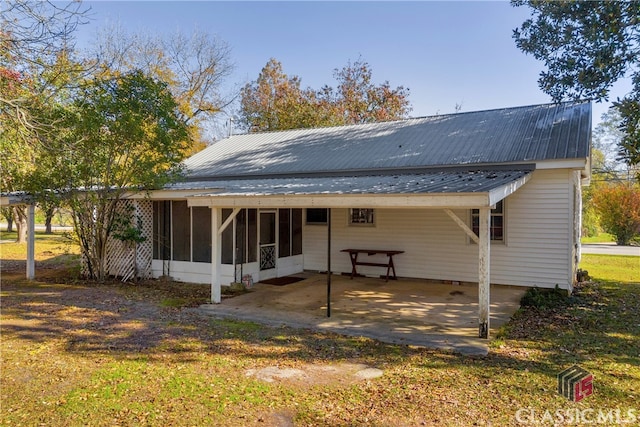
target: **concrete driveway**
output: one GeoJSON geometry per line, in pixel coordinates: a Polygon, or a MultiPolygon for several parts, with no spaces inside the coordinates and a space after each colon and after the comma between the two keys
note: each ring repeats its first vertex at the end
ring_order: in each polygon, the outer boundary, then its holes
{"type": "MultiPolygon", "coordinates": [[[[201,307],[203,311],[214,316],[246,320],[276,326],[284,325],[322,331],[330,331],[351,336],[364,336],[385,342],[451,350],[466,354],[487,354],[487,340],[478,339],[478,294],[477,285],[451,285],[421,280],[404,279],[386,282],[382,279],[370,278],[356,278],[352,280],[344,276],[332,276],[331,317],[327,317],[327,298],[326,275],[315,274],[299,282],[282,286],[269,285],[258,283],[252,288],[252,292],[231,298],[227,298],[217,305],[208,304],[201,307]]],[[[492,331],[507,321],[519,307],[519,302],[526,288],[492,285],[491,290],[491,327],[492,331]]]]}

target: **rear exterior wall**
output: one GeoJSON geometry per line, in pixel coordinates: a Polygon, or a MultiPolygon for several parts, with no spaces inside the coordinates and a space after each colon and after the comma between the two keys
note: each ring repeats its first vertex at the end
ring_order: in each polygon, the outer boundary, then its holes
{"type": "MultiPolygon", "coordinates": [[[[558,285],[562,288],[571,289],[574,269],[573,254],[575,241],[574,194],[577,190],[573,184],[574,170],[537,170],[526,184],[505,200],[505,240],[492,242],[490,271],[491,283],[552,288],[558,285]]],[[[349,248],[401,250],[406,252],[394,257],[397,276],[449,281],[478,282],[478,248],[442,209],[376,209],[375,226],[348,225],[349,209],[332,209],[332,271],[336,273],[352,271],[349,256],[339,250],[349,248]]],[[[305,225],[303,232],[304,269],[325,271],[327,260],[327,225],[305,225]]],[[[359,266],[359,273],[374,276],[384,273],[384,268],[359,266]]],[[[471,220],[470,210],[454,209],[454,213],[469,225],[471,220]]],[[[385,256],[360,254],[362,261],[385,262],[385,256]]]]}

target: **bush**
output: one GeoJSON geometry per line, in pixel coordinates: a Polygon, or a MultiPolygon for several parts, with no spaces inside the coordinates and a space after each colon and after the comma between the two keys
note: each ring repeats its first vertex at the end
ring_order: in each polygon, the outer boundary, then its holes
{"type": "Polygon", "coordinates": [[[557,284],[556,287],[552,289],[548,289],[535,287],[527,290],[527,291],[521,299],[520,303],[522,307],[533,307],[541,309],[552,308],[567,305],[569,301],[569,295],[567,291],[559,288],[557,284]]]}
{"type": "Polygon", "coordinates": [[[601,189],[593,195],[593,202],[600,218],[600,223],[605,231],[615,236],[618,245],[628,245],[640,232],[640,186],[618,183],[601,189]]]}

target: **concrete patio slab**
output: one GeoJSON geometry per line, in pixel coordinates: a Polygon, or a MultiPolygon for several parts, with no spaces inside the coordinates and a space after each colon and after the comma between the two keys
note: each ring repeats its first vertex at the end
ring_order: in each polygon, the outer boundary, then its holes
{"type": "MultiPolygon", "coordinates": [[[[283,286],[277,286],[258,283],[252,288],[252,292],[223,300],[221,304],[209,304],[201,306],[201,310],[213,316],[253,321],[274,326],[284,325],[321,331],[330,331],[346,335],[367,337],[390,343],[411,345],[450,350],[464,354],[487,355],[489,341],[478,338],[478,285],[452,285],[422,280],[406,279],[386,282],[382,279],[361,277],[352,279],[344,276],[332,276],[331,297],[331,317],[327,317],[327,296],[326,275],[315,274],[302,281],[283,286]]],[[[492,330],[507,322],[519,306],[519,302],[526,289],[518,287],[491,285],[491,326],[492,330]]]]}

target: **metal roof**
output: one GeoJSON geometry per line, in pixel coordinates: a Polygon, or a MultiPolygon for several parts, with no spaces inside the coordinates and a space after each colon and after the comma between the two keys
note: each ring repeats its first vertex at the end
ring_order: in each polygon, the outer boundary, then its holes
{"type": "Polygon", "coordinates": [[[179,183],[171,185],[168,189],[181,190],[202,190],[207,192],[198,196],[214,197],[231,196],[317,195],[321,194],[346,195],[370,195],[453,193],[475,193],[486,192],[521,179],[531,173],[535,167],[530,165],[508,170],[435,170],[427,173],[415,174],[396,174],[369,176],[312,177],[256,179],[233,179],[229,180],[179,183]]]}
{"type": "Polygon", "coordinates": [[[281,175],[342,173],[347,176],[350,172],[413,169],[460,165],[470,166],[533,163],[547,160],[568,159],[586,159],[590,154],[591,104],[587,102],[570,102],[462,113],[371,124],[235,135],[215,143],[184,162],[188,172],[187,179],[192,181],[213,180],[219,178],[281,175]]]}

